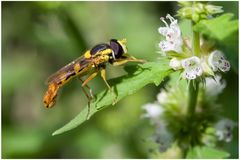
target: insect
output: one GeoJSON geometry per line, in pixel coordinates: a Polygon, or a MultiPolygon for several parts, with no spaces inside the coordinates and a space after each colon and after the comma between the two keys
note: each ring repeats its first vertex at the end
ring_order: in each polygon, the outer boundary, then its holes
{"type": "MultiPolygon", "coordinates": [[[[56,102],[56,98],[59,90],[62,86],[69,82],[72,78],[77,77],[82,81],[82,86],[83,90],[89,101],[88,102],[90,105],[90,101],[93,97],[90,87],[86,84],[90,81],[100,72],[101,76],[108,88],[108,89],[112,90],[106,79],[106,64],[109,63],[115,66],[122,65],[128,62],[144,62],[144,60],[137,59],[134,57],[127,54],[126,39],[119,40],[111,39],[109,44],[103,43],[104,44],[99,44],[92,48],[92,49],[85,52],[84,55],[76,59],[62,68],[52,75],[47,79],[48,89],[45,94],[43,98],[43,102],[45,107],[49,108],[53,107],[56,102]],[[83,87],[86,86],[90,91],[90,97],[87,93],[83,87]],[[80,78],[87,75],[89,75],[84,81],[80,78]]],[[[90,106],[88,104],[88,109],[90,106]]],[[[89,108],[87,112],[89,113],[89,108]]]]}

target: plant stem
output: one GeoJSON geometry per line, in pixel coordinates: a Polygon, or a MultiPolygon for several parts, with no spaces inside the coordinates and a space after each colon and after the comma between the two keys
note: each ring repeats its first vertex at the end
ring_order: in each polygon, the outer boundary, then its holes
{"type": "MultiPolygon", "coordinates": [[[[188,114],[190,118],[190,120],[191,120],[194,114],[196,106],[198,93],[198,84],[199,84],[197,80],[191,80],[189,84],[189,92],[188,109],[188,114]]],[[[193,53],[195,56],[199,56],[200,52],[200,36],[198,32],[193,31],[193,40],[192,44],[193,48],[193,53]]],[[[192,29],[194,24],[195,23],[192,23],[192,29]]]]}
{"type": "Polygon", "coordinates": [[[193,31],[193,52],[195,56],[199,56],[200,54],[200,36],[198,32],[193,31]]]}
{"type": "Polygon", "coordinates": [[[189,94],[188,107],[188,111],[187,111],[189,116],[189,120],[193,120],[192,119],[194,115],[197,102],[198,92],[198,90],[199,86],[197,81],[195,81],[191,80],[189,84],[189,94]]]}

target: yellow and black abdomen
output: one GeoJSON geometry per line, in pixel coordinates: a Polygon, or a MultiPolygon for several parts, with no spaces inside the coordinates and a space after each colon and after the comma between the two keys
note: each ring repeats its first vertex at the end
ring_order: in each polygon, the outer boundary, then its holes
{"type": "Polygon", "coordinates": [[[80,75],[81,74],[83,75],[87,73],[89,69],[90,67],[91,69],[92,63],[85,59],[84,60],[76,63],[68,67],[68,71],[67,69],[66,72],[64,72],[57,77],[56,77],[54,81],[60,86],[64,85],[66,83],[71,79],[75,77],[80,75]]]}

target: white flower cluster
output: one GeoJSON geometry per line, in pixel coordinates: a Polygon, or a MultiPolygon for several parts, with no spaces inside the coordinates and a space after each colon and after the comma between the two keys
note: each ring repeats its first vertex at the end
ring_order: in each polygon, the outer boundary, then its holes
{"type": "MultiPolygon", "coordinates": [[[[191,80],[195,79],[200,76],[204,73],[212,75],[213,72],[219,71],[226,72],[230,70],[230,64],[224,57],[222,52],[218,50],[215,50],[210,53],[208,57],[200,57],[194,56],[183,59],[175,57],[172,57],[169,64],[172,69],[177,70],[183,69],[183,72],[182,77],[185,79],[191,80]]],[[[160,27],[158,30],[160,34],[164,36],[167,39],[162,41],[159,44],[160,49],[167,55],[168,52],[176,52],[176,54],[184,54],[182,49],[184,44],[183,45],[183,40],[181,36],[181,31],[176,19],[175,19],[171,16],[168,14],[165,18],[170,20],[170,25],[168,25],[164,18],[160,18],[164,23],[167,26],[163,27],[160,27]]]]}
{"type": "MultiPolygon", "coordinates": [[[[187,94],[180,88],[171,87],[167,87],[167,89],[160,89],[162,90],[158,93],[156,97],[157,99],[158,100],[153,103],[148,103],[146,104],[142,107],[145,112],[141,117],[150,119],[152,124],[157,124],[159,120],[163,121],[164,118],[161,116],[163,115],[165,111],[167,111],[172,110],[167,106],[178,106],[179,102],[186,98],[187,100],[187,94]]],[[[182,104],[181,109],[185,108],[185,100],[182,104]]],[[[179,114],[181,114],[180,112],[179,114]]]]}
{"type": "Polygon", "coordinates": [[[150,140],[156,142],[154,143],[158,144],[158,151],[163,152],[167,150],[171,145],[173,141],[173,137],[172,135],[167,128],[164,118],[161,116],[163,115],[165,110],[163,106],[165,106],[164,105],[168,99],[168,95],[169,96],[165,90],[162,90],[157,96],[157,101],[154,103],[149,103],[145,104],[142,108],[143,108],[144,112],[141,116],[142,118],[146,118],[150,120],[150,124],[154,126],[155,128],[155,132],[151,138],[150,140]]]}

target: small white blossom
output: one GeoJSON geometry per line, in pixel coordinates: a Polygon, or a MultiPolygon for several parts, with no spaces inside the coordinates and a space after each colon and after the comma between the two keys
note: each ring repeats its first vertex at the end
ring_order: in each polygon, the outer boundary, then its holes
{"type": "Polygon", "coordinates": [[[168,14],[167,14],[166,18],[170,20],[170,27],[167,23],[162,16],[160,19],[165,23],[166,27],[160,27],[158,31],[159,31],[159,33],[166,37],[166,40],[169,41],[175,40],[177,38],[181,37],[181,31],[179,26],[178,25],[177,20],[170,16],[172,15],[168,14]]]}
{"type": "Polygon", "coordinates": [[[147,112],[143,114],[142,117],[147,118],[156,118],[160,116],[163,111],[163,109],[157,104],[147,103],[149,104],[145,104],[143,107],[143,109],[147,112]]]}
{"type": "Polygon", "coordinates": [[[217,123],[215,127],[216,129],[216,133],[215,133],[218,138],[219,142],[220,141],[230,142],[232,139],[232,131],[233,129],[236,125],[236,123],[229,119],[223,119],[221,120],[217,123]]]}
{"type": "Polygon", "coordinates": [[[172,58],[170,61],[169,66],[175,70],[178,70],[182,68],[181,61],[176,58],[172,58]]]}
{"type": "Polygon", "coordinates": [[[168,98],[167,92],[166,91],[162,91],[157,95],[157,99],[160,104],[164,104],[168,98]]]}
{"type": "Polygon", "coordinates": [[[166,41],[162,41],[159,43],[159,47],[165,52],[170,51],[182,52],[182,46],[183,42],[182,40],[180,27],[178,25],[177,20],[172,17],[172,16],[168,14],[166,17],[166,18],[170,20],[170,27],[167,23],[162,16],[160,19],[165,23],[166,27],[161,27],[158,29],[159,33],[166,37],[166,41]]]}
{"type": "Polygon", "coordinates": [[[230,69],[230,64],[224,57],[222,52],[217,50],[216,50],[212,52],[211,51],[210,57],[209,55],[208,62],[209,64],[213,70],[214,71],[222,70],[220,71],[224,72],[229,71],[230,69]]]}
{"type": "Polygon", "coordinates": [[[195,79],[198,77],[196,76],[201,76],[203,72],[201,65],[201,61],[198,57],[194,56],[183,60],[182,61],[182,67],[184,68],[183,77],[188,79],[190,80],[195,79]]]}
{"type": "Polygon", "coordinates": [[[220,130],[217,130],[216,133],[215,133],[218,138],[219,141],[222,141],[224,138],[224,132],[220,130]]]}
{"type": "Polygon", "coordinates": [[[160,121],[163,123],[159,123],[156,127],[156,129],[155,133],[152,138],[153,138],[154,141],[158,144],[159,144],[159,151],[162,152],[166,151],[171,145],[173,142],[173,136],[172,134],[168,129],[165,123],[163,122],[165,121],[160,121]]]}
{"type": "Polygon", "coordinates": [[[221,76],[215,76],[213,80],[213,78],[206,78],[206,91],[207,95],[212,97],[216,96],[221,93],[226,86],[226,81],[222,81],[221,83],[221,76]]]}

